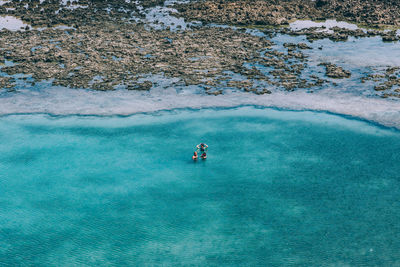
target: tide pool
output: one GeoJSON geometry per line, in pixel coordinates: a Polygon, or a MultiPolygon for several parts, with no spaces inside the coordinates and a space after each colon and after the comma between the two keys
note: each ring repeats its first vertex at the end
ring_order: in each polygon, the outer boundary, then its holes
{"type": "Polygon", "coordinates": [[[400,266],[400,202],[400,132],[352,119],[321,113],[284,111],[243,107],[234,109],[183,110],[121,117],[18,115],[0,117],[0,265],[71,266],[125,266],[289,266],[400,266]],[[194,163],[191,159],[194,146],[202,141],[209,145],[208,160],[194,163]]]}

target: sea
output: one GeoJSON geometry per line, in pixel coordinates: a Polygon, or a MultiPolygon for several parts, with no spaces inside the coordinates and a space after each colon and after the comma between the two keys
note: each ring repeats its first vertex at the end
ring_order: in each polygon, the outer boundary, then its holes
{"type": "MultiPolygon", "coordinates": [[[[385,43],[378,37],[356,39],[351,36],[347,42],[335,42],[325,39],[309,43],[303,35],[295,37],[279,34],[272,38],[276,49],[282,49],[285,42],[305,42],[314,49],[303,52],[308,56],[309,71],[323,75],[325,69],[317,64],[322,61],[333,62],[352,72],[351,78],[336,82],[336,86],[324,85],[311,92],[307,90],[286,91],[277,89],[271,94],[262,96],[226,89],[221,96],[209,96],[196,86],[171,86],[177,81],[162,75],[149,75],[146,79],[155,82],[150,92],[137,92],[120,89],[108,92],[52,86],[51,81],[38,82],[32,87],[20,80],[13,92],[2,90],[0,96],[0,266],[400,266],[400,203],[400,101],[396,99],[377,96],[372,83],[360,83],[361,77],[387,68],[400,66],[400,43],[385,43]],[[207,159],[195,161],[191,158],[196,145],[202,142],[209,146],[207,159]]],[[[186,21],[168,16],[169,6],[151,9],[145,19],[150,26],[157,20],[187,27],[186,21]]],[[[321,25],[310,21],[299,21],[289,25],[295,29],[321,25]]],[[[9,17],[0,19],[9,29],[23,22],[9,17]]],[[[328,20],[325,25],[355,28],[353,24],[328,20]]],[[[252,29],[249,33],[263,36],[262,31],[252,29]]]]}

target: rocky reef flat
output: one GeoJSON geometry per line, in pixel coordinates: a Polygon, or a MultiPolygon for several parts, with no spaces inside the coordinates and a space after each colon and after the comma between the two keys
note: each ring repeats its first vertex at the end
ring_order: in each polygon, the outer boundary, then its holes
{"type": "Polygon", "coordinates": [[[207,23],[214,22],[212,23],[243,25],[273,25],[275,26],[286,25],[291,21],[300,19],[320,20],[333,19],[351,22],[375,27],[382,25],[400,26],[400,9],[398,1],[394,0],[379,0],[375,1],[353,0],[346,1],[340,0],[286,0],[282,1],[274,0],[221,0],[213,1],[207,0],[205,1],[193,1],[188,3],[176,5],[176,7],[185,18],[199,20],[207,23]]]}
{"type": "Polygon", "coordinates": [[[251,70],[241,67],[246,61],[251,62],[260,58],[258,54],[261,50],[270,46],[270,42],[265,39],[242,33],[230,29],[212,28],[199,28],[188,33],[180,32],[146,30],[143,25],[121,23],[117,26],[109,21],[101,24],[86,25],[73,30],[48,29],[40,31],[9,32],[5,31],[1,32],[1,45],[4,49],[0,52],[3,59],[14,62],[12,66],[5,66],[1,70],[10,75],[19,73],[30,75],[36,81],[53,79],[53,84],[76,88],[90,88],[98,90],[112,90],[115,86],[122,85],[127,89],[146,90],[151,89],[149,83],[137,83],[138,79],[149,74],[162,74],[167,77],[178,77],[184,85],[197,84],[208,81],[213,82],[224,75],[224,71],[231,70],[239,72],[245,75],[254,75],[251,70]],[[215,36],[219,37],[219,42],[207,42],[206,40],[215,36]]]}
{"type": "MultiPolygon", "coordinates": [[[[13,32],[5,28],[0,31],[0,87],[10,93],[15,92],[16,85],[22,82],[33,87],[37,82],[48,81],[53,85],[74,88],[87,88],[103,91],[120,89],[146,91],[157,85],[152,76],[157,75],[173,80],[172,86],[198,86],[205,94],[214,95],[224,94],[225,89],[261,94],[270,94],[277,90],[291,91],[302,89],[310,93],[324,86],[337,86],[337,80],[347,80],[353,75],[347,66],[325,60],[317,62],[308,59],[317,49],[322,50],[322,46],[316,47],[311,43],[326,39],[336,42],[345,42],[352,38],[381,38],[382,42],[397,42],[400,38],[395,30],[389,30],[333,27],[309,27],[298,29],[283,26],[296,19],[310,19],[317,20],[335,18],[376,27],[383,25],[399,27],[399,8],[393,2],[387,1],[373,4],[369,1],[350,1],[345,4],[337,0],[323,1],[239,1],[221,0],[217,1],[165,2],[161,0],[147,1],[47,1],[7,1],[0,6],[0,16],[13,16],[27,25],[13,32]],[[169,12],[174,16],[195,24],[185,26],[166,23],[157,17],[157,8],[176,8],[176,12],[169,12]],[[302,37],[294,42],[276,42],[278,36],[302,37]],[[153,28],[154,23],[161,27],[153,28]],[[319,67],[311,68],[312,64],[319,67]]],[[[399,97],[398,71],[378,81],[374,74],[369,73],[357,78],[359,82],[374,82],[374,94],[383,97],[399,97]]]]}
{"type": "MultiPolygon", "coordinates": [[[[188,31],[181,30],[172,31],[168,28],[156,30],[136,21],[134,15],[141,16],[136,5],[127,5],[125,1],[115,1],[105,6],[100,4],[95,5],[84,1],[75,6],[68,2],[67,11],[56,12],[60,6],[54,2],[33,2],[26,7],[27,11],[21,10],[17,2],[11,2],[6,5],[12,10],[6,13],[16,16],[32,26],[43,28],[29,28],[13,31],[4,30],[0,32],[0,62],[8,61],[13,63],[0,69],[7,75],[23,74],[29,76],[31,85],[39,81],[52,80],[53,84],[74,88],[91,88],[97,90],[112,90],[119,86],[131,90],[148,90],[153,86],[150,81],[137,81],[149,75],[159,74],[171,78],[178,78],[177,84],[190,85],[201,85],[207,94],[222,94],[220,87],[229,87],[258,94],[270,93],[265,84],[279,86],[289,90],[300,87],[309,88],[324,83],[321,79],[312,77],[308,80],[300,77],[307,57],[300,51],[307,46],[288,47],[287,53],[283,53],[271,48],[272,42],[265,38],[230,28],[206,27],[194,27],[188,31]],[[253,66],[256,64],[273,68],[269,77],[253,66]],[[232,80],[232,74],[240,75],[242,80],[232,80]],[[46,12],[36,12],[44,8],[46,12]]],[[[13,88],[14,78],[4,77],[0,80],[4,88],[13,88]]]]}

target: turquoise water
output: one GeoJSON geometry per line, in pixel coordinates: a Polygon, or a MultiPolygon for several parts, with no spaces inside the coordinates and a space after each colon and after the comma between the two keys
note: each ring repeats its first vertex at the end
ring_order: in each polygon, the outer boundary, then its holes
{"type": "Polygon", "coordinates": [[[177,111],[127,117],[53,117],[45,115],[21,115],[0,117],[0,265],[42,265],[65,266],[75,265],[200,266],[273,266],[283,265],[318,266],[392,266],[400,264],[400,203],[400,133],[363,122],[326,114],[282,111],[267,109],[239,108],[227,110],[177,111]],[[207,161],[191,162],[193,147],[200,142],[206,142],[210,147],[207,161]]]}

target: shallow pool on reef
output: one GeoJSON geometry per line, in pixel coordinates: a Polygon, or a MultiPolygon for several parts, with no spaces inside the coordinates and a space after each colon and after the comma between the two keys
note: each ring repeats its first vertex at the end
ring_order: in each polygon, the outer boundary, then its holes
{"type": "Polygon", "coordinates": [[[17,115],[0,117],[0,265],[43,265],[64,266],[75,265],[204,266],[287,266],[291,264],[307,266],[394,266],[400,264],[400,201],[400,132],[359,121],[322,113],[282,111],[245,107],[234,109],[164,112],[126,117],[90,117],[81,116],[53,117],[45,115],[17,115]],[[191,159],[193,148],[198,142],[206,142],[210,147],[207,160],[194,163],[191,159]]]}

